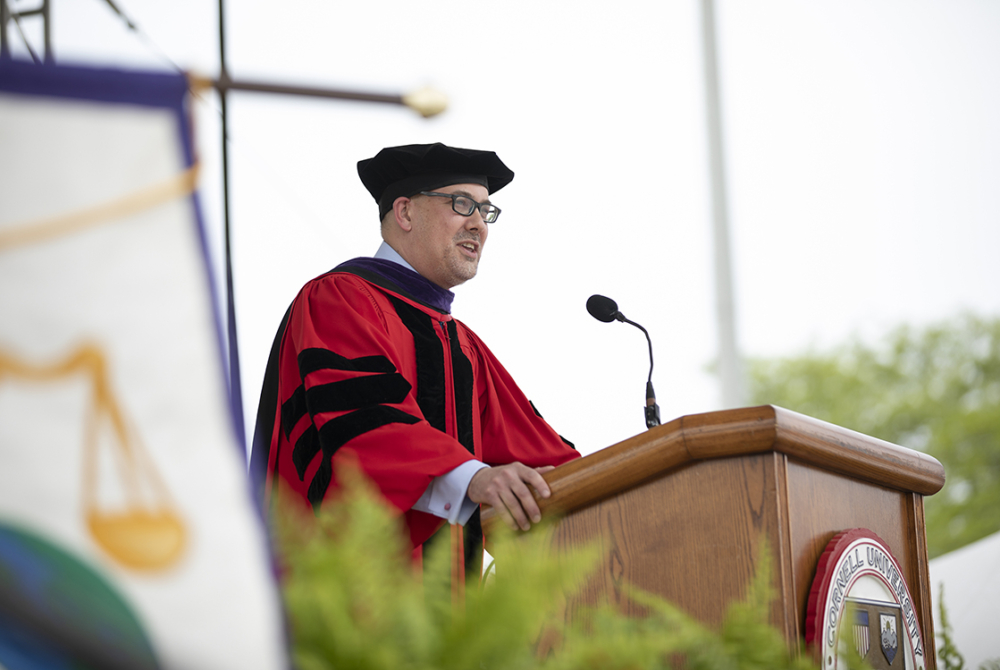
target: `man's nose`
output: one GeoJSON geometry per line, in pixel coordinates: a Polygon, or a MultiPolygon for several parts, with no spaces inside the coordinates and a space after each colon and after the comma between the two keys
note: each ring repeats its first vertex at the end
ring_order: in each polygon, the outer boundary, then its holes
{"type": "Polygon", "coordinates": [[[486,228],[488,224],[485,223],[482,217],[481,211],[477,207],[467,218],[465,228],[471,230],[475,229],[480,231],[486,228]]]}

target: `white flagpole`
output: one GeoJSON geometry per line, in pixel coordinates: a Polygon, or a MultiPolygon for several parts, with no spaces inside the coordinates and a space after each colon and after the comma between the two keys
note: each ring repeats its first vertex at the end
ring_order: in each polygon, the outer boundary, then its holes
{"type": "Polygon", "coordinates": [[[724,160],[715,30],[714,0],[702,0],[703,56],[705,80],[706,108],[714,238],[714,257],[719,348],[719,369],[722,391],[722,409],[746,405],[744,373],[736,338],[734,301],[724,160]]]}

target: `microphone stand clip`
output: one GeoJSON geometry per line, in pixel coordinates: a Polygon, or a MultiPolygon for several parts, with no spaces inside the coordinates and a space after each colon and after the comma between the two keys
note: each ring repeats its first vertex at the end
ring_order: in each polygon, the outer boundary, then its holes
{"type": "Polygon", "coordinates": [[[646,405],[644,408],[645,418],[645,422],[648,429],[661,425],[660,407],[656,402],[654,393],[651,381],[648,381],[646,392],[646,405]]]}

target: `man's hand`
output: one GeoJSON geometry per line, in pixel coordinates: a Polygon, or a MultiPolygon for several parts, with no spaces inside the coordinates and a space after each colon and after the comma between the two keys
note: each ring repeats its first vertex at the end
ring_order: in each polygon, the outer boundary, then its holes
{"type": "Polygon", "coordinates": [[[541,498],[549,498],[550,489],[541,475],[554,469],[554,466],[532,468],[516,462],[506,465],[481,469],[474,475],[468,487],[467,496],[472,502],[487,504],[495,508],[506,524],[513,529],[518,527],[526,531],[530,529],[532,523],[538,523],[541,519],[540,510],[528,486],[533,487],[541,498]]]}

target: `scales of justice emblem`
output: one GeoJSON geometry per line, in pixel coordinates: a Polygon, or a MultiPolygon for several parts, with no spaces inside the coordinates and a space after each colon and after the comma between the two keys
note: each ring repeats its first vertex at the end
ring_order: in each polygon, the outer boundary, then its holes
{"type": "Polygon", "coordinates": [[[138,571],[157,571],[171,568],[181,559],[186,543],[186,528],[159,474],[111,387],[106,354],[94,343],[79,344],[68,356],[48,363],[31,363],[0,348],[0,382],[13,380],[49,384],[68,381],[81,373],[87,380],[90,393],[82,439],[83,446],[82,501],[87,530],[98,547],[122,567],[138,571]],[[109,443],[125,502],[117,508],[104,508],[99,502],[99,450],[103,443],[109,443]]]}

